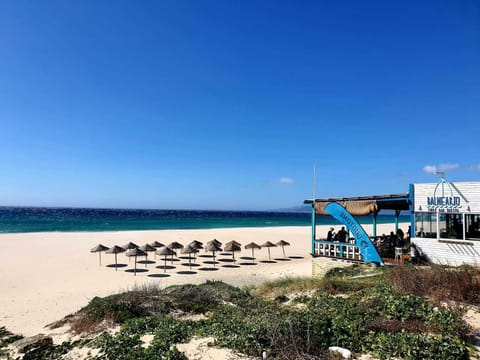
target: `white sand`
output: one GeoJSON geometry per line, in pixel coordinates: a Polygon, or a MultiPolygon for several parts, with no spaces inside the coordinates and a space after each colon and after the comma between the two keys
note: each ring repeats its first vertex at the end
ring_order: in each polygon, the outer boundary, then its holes
{"type": "MultiPolygon", "coordinates": [[[[126,290],[138,285],[149,283],[159,284],[165,286],[182,283],[199,283],[211,279],[221,280],[237,286],[255,284],[266,280],[288,276],[311,276],[311,244],[310,239],[311,227],[302,227],[241,228],[196,230],[168,230],[148,231],[44,233],[0,234],[0,246],[2,257],[0,264],[0,326],[6,326],[10,331],[28,336],[42,332],[45,325],[78,310],[95,296],[104,296],[126,290]],[[163,269],[155,268],[164,264],[158,257],[156,263],[147,265],[148,271],[135,274],[124,271],[133,269],[134,260],[129,261],[125,254],[118,254],[118,262],[128,266],[115,269],[104,265],[114,264],[114,255],[102,254],[102,267],[98,263],[98,254],[91,254],[89,250],[100,242],[106,246],[123,245],[131,240],[140,246],[155,240],[166,244],[176,240],[185,245],[194,239],[205,242],[215,238],[224,243],[234,240],[244,244],[254,241],[260,244],[266,241],[276,242],[282,239],[290,242],[291,246],[285,248],[286,255],[301,258],[273,263],[259,263],[254,266],[241,265],[249,260],[237,259],[238,268],[225,268],[229,263],[220,261],[217,271],[207,271],[199,269],[213,266],[202,262],[212,259],[199,257],[200,267],[192,268],[195,274],[178,274],[189,269],[181,264],[189,262],[184,260],[172,264],[177,268],[167,270],[168,277],[153,277],[164,274],[163,269]]],[[[256,252],[256,256],[259,261],[268,259],[267,249],[262,249],[256,252]]],[[[272,259],[284,257],[280,248],[271,248],[272,259]]],[[[388,233],[394,226],[387,224],[378,226],[378,233],[388,233]]],[[[243,249],[237,257],[251,256],[251,251],[243,249]]],[[[317,232],[326,234],[327,226],[317,226],[317,232]]],[[[137,264],[137,269],[145,269],[145,264],[137,264]]],[[[230,256],[220,255],[218,259],[230,259],[230,256]]],[[[365,226],[367,232],[371,232],[371,226],[365,226]]],[[[400,224],[405,231],[408,224],[400,224]]],[[[149,259],[153,259],[153,254],[149,253],[149,259]]]]}

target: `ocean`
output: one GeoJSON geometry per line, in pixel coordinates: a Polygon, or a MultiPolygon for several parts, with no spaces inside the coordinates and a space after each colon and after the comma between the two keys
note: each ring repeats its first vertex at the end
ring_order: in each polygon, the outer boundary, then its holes
{"type": "MultiPolygon", "coordinates": [[[[311,222],[311,214],[298,212],[239,211],[172,210],[147,210],[113,209],[65,208],[15,207],[0,207],[0,233],[40,232],[103,231],[176,229],[200,229],[246,227],[301,226],[309,226],[311,222]]],[[[339,225],[335,219],[325,216],[317,216],[317,225],[339,225]]],[[[378,216],[378,223],[393,223],[395,217],[391,215],[378,216]]],[[[371,224],[372,218],[367,216],[356,218],[362,223],[371,224]]],[[[401,216],[399,221],[409,221],[409,216],[401,216]]]]}

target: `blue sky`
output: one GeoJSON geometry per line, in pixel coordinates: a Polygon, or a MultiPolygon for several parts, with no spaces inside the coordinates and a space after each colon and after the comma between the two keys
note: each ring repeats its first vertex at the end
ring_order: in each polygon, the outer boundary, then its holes
{"type": "Polygon", "coordinates": [[[327,197],[407,192],[409,182],[436,182],[435,169],[447,169],[447,181],[480,180],[480,3],[476,1],[157,1],[4,1],[0,3],[0,205],[16,205],[204,209],[268,209],[300,205],[312,192],[312,167],[317,164],[317,195],[327,197]]]}

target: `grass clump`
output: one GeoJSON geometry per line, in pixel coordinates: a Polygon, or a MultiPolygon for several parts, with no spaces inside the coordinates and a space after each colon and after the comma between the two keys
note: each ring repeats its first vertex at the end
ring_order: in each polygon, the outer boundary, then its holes
{"type": "Polygon", "coordinates": [[[160,289],[156,287],[148,287],[138,288],[131,291],[103,298],[96,297],[92,299],[88,305],[80,310],[71,321],[71,329],[77,333],[90,333],[99,331],[113,324],[121,324],[131,319],[152,316],[165,316],[174,312],[205,313],[226,302],[240,303],[251,297],[247,292],[219,281],[209,281],[200,285],[181,285],[160,289]]]}
{"type": "Polygon", "coordinates": [[[480,270],[469,266],[464,266],[457,268],[453,268],[437,265],[433,265],[427,268],[408,266],[396,267],[388,273],[387,280],[397,292],[404,294],[413,294],[428,297],[438,301],[458,301],[476,305],[480,305],[480,270]]]}
{"type": "Polygon", "coordinates": [[[13,334],[9,331],[3,326],[4,327],[0,327],[0,357],[4,357],[7,358],[8,354],[6,347],[10,344],[14,342],[23,338],[22,336],[13,334]]]}

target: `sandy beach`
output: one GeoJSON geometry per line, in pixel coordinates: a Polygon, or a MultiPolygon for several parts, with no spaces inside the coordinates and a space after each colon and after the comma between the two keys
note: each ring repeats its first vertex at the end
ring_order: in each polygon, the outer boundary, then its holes
{"type": "MultiPolygon", "coordinates": [[[[289,276],[310,276],[312,269],[310,251],[311,244],[310,239],[311,227],[238,228],[190,230],[163,230],[107,232],[72,232],[0,234],[0,243],[3,257],[0,266],[0,326],[6,326],[10,331],[28,336],[43,332],[44,326],[78,310],[96,296],[104,296],[146,284],[158,284],[162,286],[184,283],[199,283],[209,280],[221,280],[237,286],[256,284],[267,280],[289,276]],[[123,245],[131,241],[141,246],[154,240],[167,244],[175,240],[185,245],[194,240],[205,242],[214,238],[224,243],[234,240],[244,245],[252,241],[260,244],[266,241],[277,242],[283,239],[292,245],[285,248],[287,260],[283,259],[282,248],[271,248],[272,263],[264,263],[268,258],[267,249],[258,250],[255,254],[258,261],[256,265],[247,265],[251,260],[241,258],[251,256],[251,251],[243,249],[237,256],[236,268],[229,267],[231,256],[219,254],[216,271],[208,271],[213,265],[204,263],[211,258],[201,257],[196,261],[199,265],[188,271],[188,260],[181,259],[173,263],[174,268],[168,269],[164,278],[163,259],[157,258],[155,263],[149,264],[137,263],[137,268],[143,271],[133,275],[134,259],[129,260],[124,254],[118,254],[119,271],[108,265],[114,264],[114,255],[102,254],[102,266],[99,266],[98,254],[90,253],[90,249],[101,242],[104,246],[123,245]]],[[[378,225],[378,233],[389,233],[394,227],[390,224],[378,225]]],[[[327,232],[328,226],[317,226],[318,237],[327,232]]],[[[364,229],[371,234],[371,226],[367,225],[364,229]]],[[[409,224],[400,224],[405,231],[409,224]]],[[[153,261],[153,253],[149,253],[149,259],[153,261]]]]}

